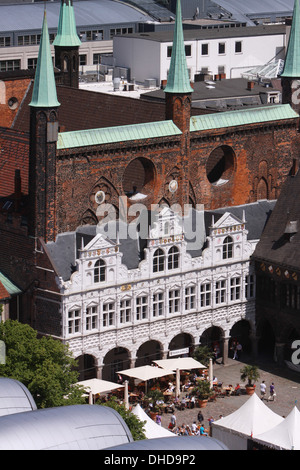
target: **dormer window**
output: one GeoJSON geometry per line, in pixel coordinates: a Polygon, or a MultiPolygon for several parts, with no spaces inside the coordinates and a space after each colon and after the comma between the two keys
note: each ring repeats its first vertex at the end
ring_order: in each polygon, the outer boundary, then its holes
{"type": "Polygon", "coordinates": [[[169,270],[176,269],[179,267],[179,249],[176,247],[174,246],[170,248],[168,254],[168,268],[169,270]]]}
{"type": "Polygon", "coordinates": [[[94,268],[94,281],[95,283],[104,282],[106,278],[106,264],[104,260],[100,259],[95,263],[94,268]]]}
{"type": "Polygon", "coordinates": [[[233,241],[232,237],[228,236],[224,239],[223,246],[223,259],[229,259],[233,257],[233,241]]]}
{"type": "Polygon", "coordinates": [[[162,272],[164,271],[165,263],[165,255],[162,249],[158,249],[154,252],[153,259],[153,272],[162,272]]]}

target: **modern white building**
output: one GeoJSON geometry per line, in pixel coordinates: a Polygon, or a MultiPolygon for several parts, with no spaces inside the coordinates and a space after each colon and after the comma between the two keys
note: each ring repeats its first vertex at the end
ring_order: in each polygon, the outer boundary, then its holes
{"type": "MultiPolygon", "coordinates": [[[[184,30],[185,48],[188,69],[192,82],[197,74],[202,73],[209,74],[213,76],[226,74],[226,78],[240,78],[242,73],[250,68],[264,65],[285,58],[285,54],[287,42],[287,25],[276,25],[236,28],[231,28],[229,23],[226,28],[184,30]]],[[[172,34],[168,32],[144,33],[123,36],[116,36],[113,40],[113,52],[116,65],[130,69],[132,78],[134,77],[137,82],[143,82],[147,79],[154,78],[159,86],[167,77],[171,59],[172,45],[172,34]]]]}
{"type": "Polygon", "coordinates": [[[62,336],[79,362],[83,378],[95,376],[116,381],[116,372],[125,368],[148,364],[153,360],[182,355],[189,355],[197,345],[218,343],[225,363],[231,338],[238,338],[245,348],[249,347],[255,332],[255,278],[250,259],[265,223],[266,215],[275,203],[261,201],[254,204],[218,210],[214,212],[192,211],[188,217],[179,217],[168,207],[161,208],[146,237],[139,237],[135,222],[128,225],[119,223],[118,232],[114,234],[115,223],[108,224],[110,238],[98,227],[82,227],[75,232],[58,235],[57,240],[47,244],[47,252],[60,274],[57,280],[61,292],[62,336]],[[76,247],[70,255],[70,246],[76,247]]]}

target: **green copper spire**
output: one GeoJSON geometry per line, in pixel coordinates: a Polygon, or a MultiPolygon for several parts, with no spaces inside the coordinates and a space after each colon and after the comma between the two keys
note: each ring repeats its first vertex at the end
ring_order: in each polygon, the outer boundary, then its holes
{"type": "Polygon", "coordinates": [[[299,0],[295,0],[292,23],[288,45],[283,73],[282,72],[281,77],[300,77],[300,19],[299,4],[299,0]]]}
{"type": "Polygon", "coordinates": [[[73,7],[72,0],[62,0],[60,9],[59,22],[58,27],[57,34],[53,43],[54,46],[60,46],[64,47],[75,46],[80,46],[81,42],[78,36],[76,29],[76,25],[74,11],[73,7]]]}
{"type": "Polygon", "coordinates": [[[180,0],[177,0],[176,19],[175,23],[173,44],[170,68],[166,87],[164,91],[167,93],[189,93],[194,92],[190,84],[186,60],[184,41],[182,22],[181,5],[180,0]]]}
{"type": "Polygon", "coordinates": [[[31,103],[30,106],[39,107],[57,107],[61,105],[57,100],[56,86],[55,82],[53,65],[52,60],[49,37],[46,15],[46,11],[45,10],[41,37],[38,57],[31,103]]]}

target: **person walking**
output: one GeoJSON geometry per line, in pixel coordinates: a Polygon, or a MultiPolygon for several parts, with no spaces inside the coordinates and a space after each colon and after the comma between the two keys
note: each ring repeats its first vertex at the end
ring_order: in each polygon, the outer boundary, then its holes
{"type": "Polygon", "coordinates": [[[199,423],[202,424],[204,420],[203,413],[202,415],[201,409],[198,413],[198,414],[197,418],[199,423]]]}
{"type": "Polygon", "coordinates": [[[269,402],[272,398],[272,401],[276,401],[275,400],[276,395],[275,388],[273,381],[270,386],[270,397],[269,395],[268,400],[269,402]]]}
{"type": "Polygon", "coordinates": [[[264,379],[260,385],[260,388],[261,400],[263,400],[265,396],[266,392],[266,385],[264,379]]]}

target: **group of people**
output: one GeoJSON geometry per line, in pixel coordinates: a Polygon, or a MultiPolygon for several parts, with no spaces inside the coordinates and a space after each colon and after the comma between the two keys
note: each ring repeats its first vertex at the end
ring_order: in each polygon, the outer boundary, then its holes
{"type": "MultiPolygon", "coordinates": [[[[200,409],[197,416],[197,420],[194,420],[191,425],[185,424],[177,425],[177,421],[176,418],[175,413],[172,414],[168,428],[177,435],[182,436],[184,435],[189,436],[211,436],[211,426],[214,420],[212,416],[208,420],[209,427],[207,428],[204,427],[204,418],[202,413],[200,409]]],[[[222,416],[220,414],[220,419],[222,416]]]]}
{"type": "MultiPolygon", "coordinates": [[[[269,388],[269,396],[266,401],[271,401],[269,400],[275,401],[276,394],[274,382],[272,382],[269,388]]],[[[264,380],[263,380],[260,385],[260,389],[261,399],[262,400],[265,398],[266,394],[267,386],[264,380]]]]}

